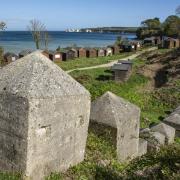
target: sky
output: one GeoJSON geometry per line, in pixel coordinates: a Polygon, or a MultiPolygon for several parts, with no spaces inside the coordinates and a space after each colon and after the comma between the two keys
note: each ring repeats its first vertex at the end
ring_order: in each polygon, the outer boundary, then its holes
{"type": "Polygon", "coordinates": [[[159,17],[163,21],[166,17],[170,15],[175,14],[175,10],[180,4],[180,0],[0,0],[1,4],[0,17],[0,21],[4,20],[7,24],[7,30],[27,30],[27,25],[31,19],[37,19],[44,23],[48,30],[64,30],[68,28],[79,28],[113,26],[124,26],[128,27],[139,26],[140,22],[148,18],[159,17]]]}

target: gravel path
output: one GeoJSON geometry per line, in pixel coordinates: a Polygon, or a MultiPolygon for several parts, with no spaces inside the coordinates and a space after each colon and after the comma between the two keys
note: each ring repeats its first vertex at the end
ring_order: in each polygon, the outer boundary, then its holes
{"type": "Polygon", "coordinates": [[[135,54],[128,56],[127,57],[112,61],[110,63],[104,64],[93,66],[81,68],[78,68],[66,71],[68,73],[78,70],[80,70],[78,71],[92,69],[101,68],[110,67],[112,66],[120,60],[130,59],[131,60],[137,57],[143,53],[146,52],[154,50],[158,49],[156,48],[158,47],[154,47],[141,51],[135,53],[135,54]]]}

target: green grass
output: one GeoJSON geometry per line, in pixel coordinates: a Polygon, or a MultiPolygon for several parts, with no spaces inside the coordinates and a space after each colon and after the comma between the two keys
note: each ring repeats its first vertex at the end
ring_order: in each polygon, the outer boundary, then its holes
{"type": "Polygon", "coordinates": [[[70,74],[78,81],[86,87],[90,92],[93,100],[97,98],[103,94],[107,91],[110,91],[114,93],[119,96],[120,96],[137,105],[141,108],[141,126],[143,127],[148,125],[153,122],[158,122],[160,117],[165,116],[166,116],[165,110],[166,111],[168,111],[172,107],[165,103],[160,100],[157,99],[154,93],[143,92],[142,90],[144,86],[148,83],[149,79],[141,75],[136,73],[136,71],[137,67],[143,65],[144,61],[137,59],[135,62],[134,67],[134,71],[130,79],[125,83],[120,84],[115,82],[111,80],[112,76],[110,69],[102,68],[83,71],[75,71],[70,74]]]}
{"type": "Polygon", "coordinates": [[[89,58],[77,58],[74,60],[67,61],[63,61],[59,63],[56,64],[59,65],[62,69],[67,71],[68,70],[79,68],[87,67],[103,64],[105,64],[111,61],[126,57],[131,54],[133,53],[122,53],[122,54],[110,56],[109,57],[105,57],[89,58]]]}
{"type": "Polygon", "coordinates": [[[19,174],[8,173],[4,173],[0,172],[0,180],[20,180],[21,179],[21,175],[19,174]]]}
{"type": "MultiPolygon", "coordinates": [[[[118,180],[126,178],[129,179],[143,179],[137,177],[136,172],[146,169],[149,169],[157,165],[161,167],[154,173],[148,174],[145,179],[175,179],[178,177],[178,173],[180,155],[180,139],[176,138],[176,144],[162,148],[160,152],[147,154],[141,158],[137,158],[131,164],[122,164],[118,163],[116,153],[116,131],[115,129],[94,123],[90,123],[85,154],[85,160],[81,163],[71,168],[66,173],[54,173],[45,179],[50,180],[59,180],[63,179],[84,180],[118,180]]],[[[137,58],[134,62],[133,73],[130,79],[125,83],[120,84],[113,81],[110,69],[105,68],[101,68],[83,71],[75,71],[70,74],[90,91],[93,100],[96,99],[107,91],[111,91],[117,95],[122,97],[137,105],[141,108],[141,127],[146,127],[153,122],[158,122],[160,118],[165,117],[167,111],[176,106],[180,101],[178,92],[176,86],[179,87],[180,81],[178,80],[174,82],[176,84],[175,87],[168,89],[164,87],[152,92],[147,92],[143,91],[149,81],[149,79],[137,73],[140,66],[144,65],[145,61],[137,58]]],[[[20,180],[20,175],[0,174],[0,180],[20,180]]],[[[68,68],[72,67],[68,64],[68,68]]]]}

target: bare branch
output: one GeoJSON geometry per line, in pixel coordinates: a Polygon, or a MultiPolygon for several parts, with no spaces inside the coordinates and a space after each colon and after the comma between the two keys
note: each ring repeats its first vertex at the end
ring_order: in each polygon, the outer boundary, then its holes
{"type": "Polygon", "coordinates": [[[5,30],[6,28],[6,23],[2,21],[1,23],[0,21],[0,30],[5,30]]]}
{"type": "Polygon", "coordinates": [[[35,20],[31,20],[29,26],[27,27],[28,29],[31,33],[34,41],[36,45],[36,48],[39,49],[40,47],[40,43],[42,40],[43,34],[46,30],[46,29],[45,25],[38,20],[34,19],[35,20]]]}

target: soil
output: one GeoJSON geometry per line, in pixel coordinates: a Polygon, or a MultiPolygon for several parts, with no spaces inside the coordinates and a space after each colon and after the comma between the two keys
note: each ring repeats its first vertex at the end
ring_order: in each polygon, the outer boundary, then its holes
{"type": "Polygon", "coordinates": [[[139,73],[147,77],[151,80],[147,86],[147,90],[153,90],[153,89],[162,87],[166,86],[170,86],[172,83],[171,79],[172,80],[174,81],[180,79],[180,49],[176,49],[178,50],[173,50],[163,54],[156,51],[147,53],[146,54],[144,59],[146,63],[144,66],[139,68],[138,73],[139,73]]]}

